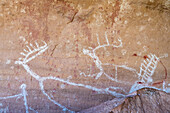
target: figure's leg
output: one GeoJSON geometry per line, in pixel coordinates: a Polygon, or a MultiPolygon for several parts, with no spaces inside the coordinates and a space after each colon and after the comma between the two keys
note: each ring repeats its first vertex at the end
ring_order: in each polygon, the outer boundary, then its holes
{"type": "Polygon", "coordinates": [[[113,81],[117,82],[117,66],[113,66],[115,67],[115,77],[112,77],[104,72],[103,73],[107,78],[113,81]]]}
{"type": "Polygon", "coordinates": [[[96,79],[98,79],[100,77],[102,77],[100,76],[104,73],[102,72],[103,71],[99,72],[95,78],[96,79]]]}
{"type": "Polygon", "coordinates": [[[61,107],[63,111],[66,112],[67,111],[71,113],[75,113],[75,112],[67,108],[54,100],[45,92],[43,82],[42,80],[41,82],[39,82],[40,87],[43,94],[52,102],[56,105],[60,107],[60,109],[61,107]]]}

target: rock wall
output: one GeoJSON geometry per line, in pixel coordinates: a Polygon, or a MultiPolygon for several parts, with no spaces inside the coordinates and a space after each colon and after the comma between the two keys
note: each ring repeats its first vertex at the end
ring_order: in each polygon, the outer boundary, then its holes
{"type": "Polygon", "coordinates": [[[166,93],[170,93],[170,59],[169,55],[170,35],[170,0],[0,0],[0,88],[0,112],[8,112],[17,113],[24,112],[28,113],[35,112],[44,113],[79,112],[99,105],[105,102],[113,99],[126,98],[137,95],[136,91],[143,88],[151,88],[155,90],[160,90],[166,93]]]}

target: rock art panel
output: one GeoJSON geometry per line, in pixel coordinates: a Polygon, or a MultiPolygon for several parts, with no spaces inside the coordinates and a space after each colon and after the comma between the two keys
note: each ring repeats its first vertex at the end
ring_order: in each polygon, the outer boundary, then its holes
{"type": "MultiPolygon", "coordinates": [[[[145,88],[149,88],[156,92],[158,90],[166,93],[170,93],[170,81],[169,70],[170,66],[169,57],[169,22],[169,0],[158,1],[150,0],[108,0],[104,1],[96,0],[47,0],[39,1],[19,0],[10,1],[2,0],[0,3],[0,40],[1,38],[0,52],[0,112],[8,113],[9,112],[24,112],[28,113],[31,112],[42,113],[49,112],[64,113],[85,112],[94,107],[96,109],[110,101],[107,109],[114,109],[109,107],[111,102],[121,103],[132,97],[136,98],[138,95],[137,91],[145,88]]],[[[117,107],[118,103],[113,106],[117,107]]],[[[111,111],[104,109],[104,111],[111,111]]],[[[123,106],[123,110],[126,108],[123,106]]]]}

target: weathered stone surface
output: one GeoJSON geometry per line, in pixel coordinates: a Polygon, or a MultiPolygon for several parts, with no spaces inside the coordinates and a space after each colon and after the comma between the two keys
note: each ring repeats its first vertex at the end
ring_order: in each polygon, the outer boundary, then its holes
{"type": "Polygon", "coordinates": [[[114,113],[138,113],[136,112],[141,113],[169,113],[170,111],[170,95],[164,92],[151,89],[141,89],[143,90],[139,90],[136,96],[127,98],[121,105],[111,111],[114,113]]]}
{"type": "Polygon", "coordinates": [[[44,113],[49,112],[80,111],[99,105],[102,103],[115,98],[123,98],[139,89],[146,87],[164,91],[170,93],[170,59],[169,55],[170,33],[170,4],[169,0],[9,0],[0,0],[0,88],[0,110],[10,112],[36,112],[44,113]],[[20,55],[20,52],[25,52],[26,56],[20,55]],[[37,48],[31,48],[32,45],[37,48]],[[28,45],[32,51],[29,51],[28,45]]]}
{"type": "Polygon", "coordinates": [[[112,100],[106,102],[94,107],[84,110],[80,111],[80,113],[149,113],[153,112],[154,113],[169,113],[170,111],[169,107],[170,105],[170,101],[169,97],[170,95],[164,92],[152,89],[146,88],[139,90],[135,93],[128,96],[130,97],[124,98],[115,98],[112,100]],[[114,110],[109,110],[112,109],[114,110]]]}

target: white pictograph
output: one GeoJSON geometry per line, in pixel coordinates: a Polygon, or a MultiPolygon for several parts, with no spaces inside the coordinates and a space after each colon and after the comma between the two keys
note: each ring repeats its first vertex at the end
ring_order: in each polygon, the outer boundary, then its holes
{"type": "Polygon", "coordinates": [[[156,55],[152,54],[146,56],[149,57],[145,59],[147,60],[144,60],[142,64],[141,63],[140,72],[138,74],[139,79],[138,77],[138,79],[142,82],[146,83],[150,83],[154,80],[152,80],[152,76],[154,73],[156,68],[159,61],[159,59],[156,55]]]}
{"type": "Polygon", "coordinates": [[[104,75],[109,79],[113,81],[121,83],[128,84],[128,81],[122,81],[117,79],[118,77],[118,68],[122,68],[128,70],[132,72],[138,76],[138,82],[141,82],[146,84],[154,82],[153,81],[152,76],[154,73],[156,69],[157,65],[160,60],[160,58],[164,58],[168,56],[166,53],[164,56],[158,57],[154,54],[150,53],[147,57],[143,62],[140,67],[140,72],[139,72],[135,69],[127,66],[125,65],[119,65],[107,63],[102,63],[98,56],[96,54],[96,50],[100,49],[101,48],[111,47],[118,48],[123,47],[121,38],[118,38],[118,42],[115,44],[111,44],[109,42],[106,31],[105,33],[105,37],[107,44],[105,44],[101,45],[100,42],[98,34],[96,35],[97,37],[98,46],[94,48],[89,47],[89,49],[83,49],[83,53],[86,55],[90,56],[93,60],[93,61],[98,69],[101,70],[97,73],[93,74],[88,74],[88,75],[83,72],[80,72],[80,75],[83,75],[85,77],[95,77],[95,79],[97,79],[104,75]],[[114,77],[109,76],[104,70],[103,66],[107,66],[105,65],[114,67],[115,71],[115,73],[114,77]],[[119,44],[117,45],[116,45],[117,43],[119,44]]]}
{"type": "Polygon", "coordinates": [[[136,82],[133,84],[129,92],[130,93],[132,93],[140,89],[145,88],[150,88],[158,90],[163,91],[167,93],[170,93],[170,84],[169,86],[165,86],[165,82],[164,80],[162,86],[163,84],[162,88],[163,87],[162,89],[152,86],[150,86],[143,84],[139,84],[136,82]]]}
{"type": "Polygon", "coordinates": [[[62,79],[57,77],[52,76],[42,77],[37,74],[29,67],[27,63],[35,58],[39,55],[46,51],[48,47],[46,43],[44,42],[43,41],[44,45],[43,46],[39,46],[38,43],[35,43],[37,47],[34,47],[33,44],[30,44],[30,46],[25,46],[29,49],[27,50],[24,49],[24,51],[27,53],[23,53],[23,52],[20,54],[24,56],[24,58],[19,58],[19,61],[16,61],[15,63],[23,66],[26,71],[34,78],[39,82],[39,85],[42,92],[50,101],[57,105],[61,108],[62,108],[63,111],[68,111],[73,113],[75,112],[69,109],[57,102],[48,95],[44,89],[44,81],[49,80],[55,80],[60,82],[63,83],[73,86],[79,87],[83,87],[97,92],[100,93],[106,94],[110,94],[114,96],[121,97],[125,97],[125,95],[115,92],[117,91],[112,91],[109,89],[118,89],[118,87],[114,87],[106,88],[104,89],[95,87],[88,85],[71,82],[67,80],[62,79]]]}
{"type": "MultiPolygon", "coordinates": [[[[20,88],[22,92],[20,94],[9,96],[4,97],[0,97],[0,100],[4,100],[9,99],[16,98],[16,100],[20,98],[24,98],[23,99],[24,102],[25,108],[26,113],[29,113],[29,110],[33,111],[37,113],[33,108],[29,107],[28,106],[27,101],[27,97],[26,84],[22,84],[20,87],[20,88]]],[[[0,109],[4,111],[2,112],[5,112],[9,109],[7,109],[8,107],[4,109],[0,109]]],[[[0,105],[1,105],[1,104],[0,103],[0,105]]]]}
{"type": "MultiPolygon", "coordinates": [[[[89,49],[83,49],[83,53],[86,55],[90,56],[93,60],[96,66],[100,71],[99,73],[86,75],[84,72],[80,72],[80,75],[93,77],[95,76],[95,79],[97,79],[101,77],[103,75],[104,75],[109,79],[113,81],[121,83],[125,83],[125,82],[120,81],[117,79],[118,75],[117,70],[118,72],[118,68],[123,68],[131,71],[135,73],[137,73],[136,69],[129,67],[125,65],[119,65],[107,63],[102,63],[99,58],[96,54],[96,50],[100,49],[101,48],[111,47],[118,48],[123,47],[123,46],[121,38],[116,39],[119,41],[115,43],[117,44],[110,44],[109,40],[108,39],[107,33],[105,31],[105,37],[107,44],[105,44],[101,45],[100,42],[98,34],[96,34],[97,38],[98,46],[94,48],[89,47],[89,49]],[[103,67],[105,65],[113,66],[115,70],[115,74],[114,77],[109,76],[106,72],[105,74],[103,67]]],[[[127,84],[127,81],[126,83],[127,84]]]]}
{"type": "MultiPolygon", "coordinates": [[[[84,72],[81,72],[80,75],[92,77],[95,77],[95,79],[99,79],[102,75],[104,75],[109,79],[116,82],[121,83],[128,84],[128,81],[124,81],[118,80],[118,68],[122,68],[133,72],[134,74],[138,75],[138,79],[131,88],[130,93],[144,87],[147,87],[147,84],[153,81],[152,79],[152,75],[153,75],[157,66],[157,63],[161,60],[158,58],[164,58],[164,56],[160,57],[155,56],[157,55],[152,54],[148,55],[141,65],[139,74],[134,68],[129,67],[125,65],[119,65],[108,63],[102,63],[99,58],[96,54],[96,50],[97,50],[101,48],[111,47],[118,48],[123,47],[121,37],[120,39],[119,37],[117,42],[111,45],[108,39],[106,31],[105,34],[106,44],[101,45],[100,42],[98,34],[97,37],[98,47],[94,48],[89,47],[89,49],[83,49],[83,53],[86,55],[90,56],[93,60],[96,66],[100,71],[98,73],[86,75],[84,72]],[[115,76],[113,77],[109,76],[104,70],[103,66],[105,66],[105,65],[114,67],[115,69],[115,76]],[[147,83],[145,85],[141,84],[138,84],[138,82],[142,82],[147,83]]],[[[19,53],[25,57],[22,58],[18,58],[20,59],[14,63],[17,64],[24,66],[23,67],[29,75],[36,79],[39,83],[40,88],[42,92],[47,98],[49,100],[61,108],[65,113],[67,111],[73,113],[75,112],[73,111],[56,101],[50,96],[52,95],[48,95],[44,88],[44,81],[49,80],[53,80],[58,81],[64,84],[70,85],[76,87],[81,87],[89,89],[95,91],[99,93],[108,94],[118,97],[126,97],[130,95],[126,95],[122,94],[116,92],[120,90],[126,94],[128,93],[123,89],[119,87],[117,87],[111,86],[107,88],[100,88],[87,85],[80,83],[75,83],[68,80],[62,79],[58,77],[52,76],[41,77],[30,68],[28,64],[29,62],[37,57],[48,49],[48,46],[46,42],[42,41],[44,45],[40,46],[36,41],[35,44],[30,44],[26,46],[28,48],[23,50],[24,52],[19,53]]],[[[16,98],[24,96],[24,104],[26,109],[26,113],[30,112],[28,110],[36,111],[27,105],[26,91],[25,89],[26,85],[21,86],[23,89],[21,94],[7,97],[0,97],[0,99],[16,98]]]]}
{"type": "Polygon", "coordinates": [[[3,104],[0,103],[0,113],[8,113],[9,111],[9,110],[8,106],[4,108],[2,108],[3,104]]]}

